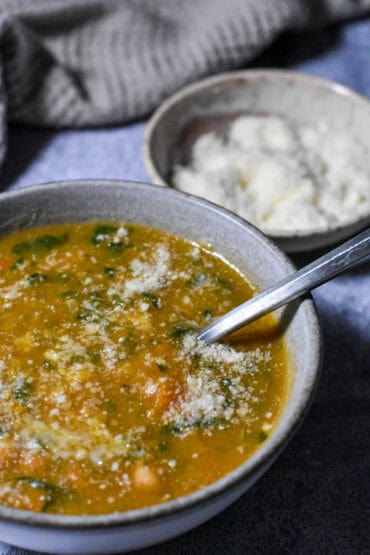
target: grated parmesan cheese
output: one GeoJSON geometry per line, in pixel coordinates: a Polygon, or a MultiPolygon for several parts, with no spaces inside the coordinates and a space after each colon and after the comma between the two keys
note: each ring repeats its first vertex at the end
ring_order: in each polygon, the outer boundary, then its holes
{"type": "Polygon", "coordinates": [[[136,294],[150,291],[154,291],[161,287],[165,282],[165,279],[168,275],[170,258],[170,254],[167,248],[163,245],[159,245],[154,252],[153,257],[153,262],[143,261],[137,258],[132,261],[130,266],[134,277],[130,280],[126,281],[124,295],[126,299],[136,294]]]}
{"type": "Polygon", "coordinates": [[[298,230],[326,230],[365,215],[370,212],[370,171],[369,164],[370,152],[353,138],[342,133],[333,133],[304,126],[294,126],[281,118],[257,116],[244,116],[235,120],[225,138],[210,132],[202,136],[193,144],[190,164],[186,166],[175,166],[173,180],[176,187],[183,191],[203,197],[235,212],[267,232],[298,230]]]}
{"type": "Polygon", "coordinates": [[[258,400],[253,397],[254,389],[252,383],[245,384],[245,376],[252,376],[258,369],[258,364],[266,360],[267,354],[263,355],[259,349],[252,352],[241,352],[223,344],[207,344],[197,339],[196,335],[189,334],[184,337],[179,357],[179,362],[183,361],[194,368],[194,360],[197,360],[198,370],[190,370],[185,376],[185,391],[176,402],[171,404],[164,418],[167,423],[171,423],[177,430],[185,432],[195,426],[204,427],[214,426],[221,429],[240,418],[246,418],[250,409],[250,404],[258,400]]]}

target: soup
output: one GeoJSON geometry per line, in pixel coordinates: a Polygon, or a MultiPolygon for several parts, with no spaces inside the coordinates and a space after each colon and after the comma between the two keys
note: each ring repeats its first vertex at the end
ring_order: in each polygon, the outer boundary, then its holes
{"type": "Polygon", "coordinates": [[[195,331],[250,297],[254,290],[248,280],[211,248],[144,226],[101,222],[85,224],[61,225],[18,232],[0,239],[0,503],[25,510],[84,515],[130,510],[164,502],[197,490],[220,478],[249,458],[272,433],[285,402],[288,379],[286,346],[271,315],[250,326],[244,337],[229,344],[207,345],[197,340],[195,331]]]}

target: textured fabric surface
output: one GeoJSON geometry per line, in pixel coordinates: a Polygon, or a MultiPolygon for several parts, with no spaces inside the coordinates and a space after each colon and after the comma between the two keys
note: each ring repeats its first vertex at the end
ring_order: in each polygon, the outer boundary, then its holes
{"type": "MultiPolygon", "coordinates": [[[[315,401],[303,425],[288,447],[272,467],[251,490],[227,510],[202,526],[168,543],[138,552],[137,555],[317,555],[370,555],[370,266],[368,262],[320,287],[314,294],[323,330],[324,350],[323,373],[315,401]]],[[[111,178],[147,179],[140,152],[144,126],[142,122],[121,127],[98,129],[53,131],[11,125],[9,131],[9,151],[2,178],[2,187],[24,186],[49,180],[102,177],[111,178]]],[[[287,67],[327,77],[351,87],[370,98],[370,21],[360,21],[330,30],[281,39],[255,63],[259,66],[287,67]]],[[[28,552],[0,544],[0,555],[32,555],[28,552]]],[[[295,257],[295,262],[302,264],[308,261],[308,256],[295,257]]]]}
{"type": "Polygon", "coordinates": [[[80,127],[124,122],[145,115],[167,95],[186,83],[210,73],[236,67],[248,61],[274,40],[281,32],[320,25],[346,17],[362,15],[370,10],[370,0],[215,0],[49,0],[3,0],[0,4],[0,62],[1,66],[0,95],[0,163],[5,153],[5,119],[41,125],[80,127]]]}

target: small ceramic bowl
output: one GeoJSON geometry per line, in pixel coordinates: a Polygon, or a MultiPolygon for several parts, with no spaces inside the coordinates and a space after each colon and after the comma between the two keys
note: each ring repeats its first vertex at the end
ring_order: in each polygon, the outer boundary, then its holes
{"type": "MultiPolygon", "coordinates": [[[[249,460],[223,478],[196,492],[163,504],[126,512],[91,516],[71,516],[37,513],[0,506],[0,540],[25,548],[55,553],[91,554],[98,553],[123,552],[161,542],[197,526],[222,510],[244,493],[268,468],[286,445],[307,412],[318,380],[321,362],[321,341],[320,330],[312,299],[308,297],[278,316],[286,327],[286,337],[290,354],[289,366],[291,386],[289,396],[280,421],[274,433],[249,460]]],[[[43,185],[16,190],[0,196],[0,234],[4,235],[19,229],[60,223],[105,220],[123,221],[148,225],[204,243],[209,243],[250,278],[261,289],[266,288],[293,271],[292,265],[282,252],[259,231],[236,216],[206,201],[166,188],[130,182],[98,181],[79,181],[43,185]]]]}
{"type": "MultiPolygon", "coordinates": [[[[165,101],[153,115],[146,128],[143,151],[145,166],[154,184],[171,186],[171,175],[174,164],[187,162],[191,145],[202,134],[212,131],[224,131],[229,123],[244,113],[280,116],[296,124],[328,129],[342,133],[351,133],[357,141],[370,149],[370,102],[349,89],[324,79],[288,71],[266,70],[246,70],[219,75],[206,79],[185,88],[165,101]]],[[[304,231],[277,231],[268,235],[286,252],[297,252],[322,248],[338,242],[370,224],[370,212],[360,219],[356,218],[343,225],[334,226],[327,231],[308,232],[304,231]]],[[[368,162],[370,175],[370,158],[368,162]]]]}

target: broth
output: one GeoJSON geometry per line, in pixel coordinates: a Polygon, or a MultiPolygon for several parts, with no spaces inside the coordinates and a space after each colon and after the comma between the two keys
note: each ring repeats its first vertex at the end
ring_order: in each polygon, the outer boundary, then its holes
{"type": "Polygon", "coordinates": [[[286,344],[271,315],[249,326],[242,343],[207,345],[196,340],[195,331],[253,295],[254,289],[247,279],[208,246],[203,246],[158,230],[138,225],[101,222],[95,223],[62,225],[16,232],[0,239],[0,502],[8,506],[35,511],[85,515],[129,510],[164,502],[197,490],[224,476],[251,456],[273,431],[285,402],[288,380],[286,344]]]}

